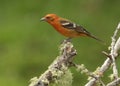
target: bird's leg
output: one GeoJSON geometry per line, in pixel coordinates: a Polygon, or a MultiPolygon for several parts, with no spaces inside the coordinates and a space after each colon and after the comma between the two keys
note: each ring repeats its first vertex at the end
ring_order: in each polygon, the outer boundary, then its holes
{"type": "Polygon", "coordinates": [[[64,40],[67,42],[71,42],[72,37],[71,39],[70,37],[64,40]]]}
{"type": "Polygon", "coordinates": [[[72,37],[71,39],[70,37],[66,39],[64,39],[61,43],[61,44],[69,42],[71,42],[72,37]]]}

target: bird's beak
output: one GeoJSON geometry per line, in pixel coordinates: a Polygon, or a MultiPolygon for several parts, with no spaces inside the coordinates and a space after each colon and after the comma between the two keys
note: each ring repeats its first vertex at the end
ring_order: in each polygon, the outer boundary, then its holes
{"type": "Polygon", "coordinates": [[[46,21],[46,18],[44,17],[39,20],[41,21],[46,21]]]}

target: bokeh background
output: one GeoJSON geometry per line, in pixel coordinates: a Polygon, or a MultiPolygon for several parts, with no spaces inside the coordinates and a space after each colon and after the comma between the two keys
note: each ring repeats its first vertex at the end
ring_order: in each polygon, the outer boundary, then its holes
{"type": "MultiPolygon", "coordinates": [[[[78,53],[74,61],[79,64],[84,64],[90,71],[94,71],[97,67],[101,65],[106,58],[105,57],[101,52],[102,51],[108,51],[107,48],[110,44],[111,40],[110,36],[111,37],[117,25],[120,20],[120,0],[66,0],[0,0],[0,86],[27,86],[29,83],[29,81],[32,77],[39,76],[43,73],[56,57],[59,53],[58,47],[65,37],[64,37],[56,32],[50,25],[44,22],[40,22],[40,18],[49,13],[55,13],[61,16],[69,19],[85,27],[89,31],[98,37],[106,42],[106,46],[101,43],[93,39],[89,38],[81,37],[83,38],[76,38],[72,41],[78,53]]],[[[87,77],[77,72],[75,68],[71,68],[71,70],[73,74],[74,79],[73,80],[73,86],[84,86],[84,85],[87,81],[87,77]]],[[[107,71],[106,75],[103,77],[105,82],[109,82],[109,79],[105,78],[111,73],[111,71],[107,71]]],[[[117,66],[120,66],[120,63],[118,62],[117,66]]],[[[120,61],[119,58],[118,61],[120,61]]]]}

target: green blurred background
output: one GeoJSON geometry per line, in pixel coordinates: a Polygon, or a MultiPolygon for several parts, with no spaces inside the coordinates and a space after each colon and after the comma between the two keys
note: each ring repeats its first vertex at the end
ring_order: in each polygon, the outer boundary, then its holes
{"type": "MultiPolygon", "coordinates": [[[[79,64],[84,63],[90,71],[94,71],[97,67],[101,65],[106,58],[105,57],[102,53],[100,52],[104,50],[107,51],[107,47],[109,46],[111,41],[110,37],[111,37],[117,25],[120,20],[120,0],[66,0],[14,0],[0,0],[0,86],[26,86],[29,84],[29,80],[33,77],[38,76],[42,73],[43,73],[56,57],[59,53],[58,48],[61,42],[61,41],[66,38],[56,32],[50,25],[44,22],[40,22],[40,18],[49,13],[55,13],[61,16],[69,19],[75,22],[76,22],[84,27],[89,31],[106,42],[106,46],[93,39],[89,38],[76,38],[72,41],[78,53],[74,61],[79,64]]],[[[84,85],[87,81],[87,77],[77,72],[75,68],[71,68],[74,77],[73,86],[84,86],[84,85]]],[[[110,80],[104,77],[104,81],[107,82],[110,80]]],[[[106,76],[107,77],[111,71],[107,71],[106,76]]],[[[118,66],[120,66],[120,63],[118,63],[118,66]]]]}

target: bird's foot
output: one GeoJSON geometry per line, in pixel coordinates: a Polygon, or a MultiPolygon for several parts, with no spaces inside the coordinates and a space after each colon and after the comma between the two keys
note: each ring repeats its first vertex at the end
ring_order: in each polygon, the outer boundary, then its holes
{"type": "Polygon", "coordinates": [[[61,44],[69,42],[71,42],[71,38],[68,38],[66,39],[61,42],[61,44]]]}

